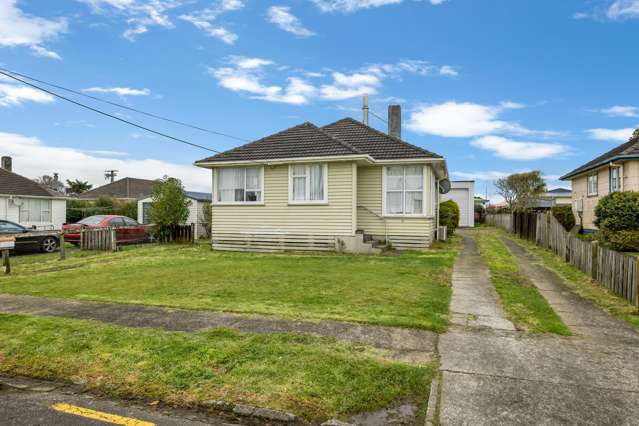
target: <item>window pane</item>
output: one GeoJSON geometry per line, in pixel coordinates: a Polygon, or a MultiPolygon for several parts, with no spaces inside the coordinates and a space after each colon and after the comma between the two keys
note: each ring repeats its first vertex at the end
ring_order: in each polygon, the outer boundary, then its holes
{"type": "Polygon", "coordinates": [[[223,202],[244,201],[244,188],[245,168],[223,168],[218,170],[218,200],[223,202]]]}
{"type": "Polygon", "coordinates": [[[246,190],[259,190],[261,185],[261,168],[246,168],[246,190]]]}
{"type": "Polygon", "coordinates": [[[297,201],[305,200],[306,184],[306,177],[293,177],[293,191],[292,189],[293,196],[293,200],[299,200],[297,201]]]}
{"type": "Polygon", "coordinates": [[[386,203],[387,214],[403,214],[403,192],[387,192],[386,203]]]}
{"type": "Polygon", "coordinates": [[[405,170],[406,170],[406,190],[422,190],[423,186],[423,166],[407,166],[405,170]]]}
{"type": "Polygon", "coordinates": [[[292,168],[292,172],[293,176],[305,176],[306,174],[306,165],[293,165],[292,168]]]}
{"type": "Polygon", "coordinates": [[[386,182],[386,186],[387,190],[404,190],[404,180],[403,178],[404,174],[404,170],[402,166],[387,167],[386,182]]]}
{"type": "Polygon", "coordinates": [[[260,202],[261,200],[261,191],[247,191],[246,194],[246,201],[253,202],[260,202]]]}
{"type": "Polygon", "coordinates": [[[324,167],[318,164],[309,166],[310,170],[310,200],[324,200],[324,167]]]}
{"type": "Polygon", "coordinates": [[[416,192],[406,192],[405,199],[405,214],[422,214],[423,210],[423,191],[418,191],[416,192]]]}

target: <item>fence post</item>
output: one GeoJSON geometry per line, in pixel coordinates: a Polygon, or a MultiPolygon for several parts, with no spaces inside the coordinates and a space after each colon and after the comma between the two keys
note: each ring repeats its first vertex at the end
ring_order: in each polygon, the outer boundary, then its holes
{"type": "Polygon", "coordinates": [[[10,259],[9,250],[2,250],[2,264],[3,270],[5,274],[10,274],[11,270],[10,263],[10,259]]]}
{"type": "Polygon", "coordinates": [[[598,278],[597,277],[598,267],[598,255],[599,249],[598,251],[599,242],[597,241],[593,241],[590,243],[591,247],[591,277],[594,279],[598,278]]]}
{"type": "Polygon", "coordinates": [[[109,228],[110,232],[111,244],[111,251],[115,252],[116,250],[117,252],[117,241],[115,228],[109,228]]]}
{"type": "Polygon", "coordinates": [[[195,244],[196,240],[196,227],[195,223],[191,223],[191,243],[194,244],[195,244]]]}
{"type": "Polygon", "coordinates": [[[60,247],[59,252],[60,250],[60,256],[59,260],[63,260],[66,258],[65,247],[65,239],[63,231],[59,236],[59,243],[60,247]]]}
{"type": "Polygon", "coordinates": [[[633,303],[635,307],[639,307],[639,257],[637,257],[636,260],[636,270],[634,284],[634,299],[633,303]]]}

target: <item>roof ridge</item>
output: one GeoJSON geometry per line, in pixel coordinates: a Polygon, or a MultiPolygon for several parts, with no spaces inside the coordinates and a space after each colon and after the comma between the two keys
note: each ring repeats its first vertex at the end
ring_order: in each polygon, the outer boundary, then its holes
{"type": "Polygon", "coordinates": [[[348,148],[357,154],[364,154],[364,153],[349,143],[340,139],[336,136],[332,135],[321,128],[317,127],[317,130],[324,135],[348,148]]]}
{"type": "Polygon", "coordinates": [[[596,166],[609,158],[613,158],[618,155],[623,155],[622,152],[634,145],[639,143],[639,132],[635,131],[628,141],[621,144],[603,153],[560,177],[560,180],[566,179],[580,173],[585,172],[596,166]]]}
{"type": "Polygon", "coordinates": [[[322,128],[330,126],[341,121],[349,121],[354,123],[362,127],[369,129],[374,132],[378,134],[389,138],[395,141],[405,145],[419,150],[427,153],[434,156],[442,158],[442,156],[438,154],[415,145],[407,142],[402,139],[388,134],[378,130],[359,121],[351,117],[346,117],[341,119],[327,125],[322,128]]]}

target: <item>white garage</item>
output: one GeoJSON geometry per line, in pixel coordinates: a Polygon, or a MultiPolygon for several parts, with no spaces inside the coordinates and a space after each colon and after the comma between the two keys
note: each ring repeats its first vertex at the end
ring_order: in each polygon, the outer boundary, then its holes
{"type": "Polygon", "coordinates": [[[451,188],[449,192],[441,195],[441,201],[452,200],[457,203],[460,209],[460,220],[459,227],[474,227],[474,181],[451,181],[451,188]]]}

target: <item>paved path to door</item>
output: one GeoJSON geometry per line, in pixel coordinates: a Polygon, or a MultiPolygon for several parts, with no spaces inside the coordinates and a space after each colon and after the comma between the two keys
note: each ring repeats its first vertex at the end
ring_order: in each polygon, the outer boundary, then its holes
{"type": "MultiPolygon", "coordinates": [[[[433,413],[438,410],[441,425],[544,425],[570,424],[591,425],[635,425],[639,416],[639,346],[625,334],[614,340],[608,334],[601,338],[576,336],[567,338],[549,335],[537,336],[506,329],[498,315],[492,315],[497,321],[487,321],[480,324],[455,322],[448,332],[440,337],[439,350],[441,358],[440,401],[433,413]]],[[[472,231],[462,232],[466,246],[455,267],[452,293],[461,296],[466,293],[480,306],[495,300],[486,287],[487,268],[478,255],[471,238],[472,231]],[[475,270],[472,274],[467,274],[469,264],[475,270]],[[474,284],[478,289],[468,290],[474,284]]],[[[456,310],[460,303],[454,302],[451,309],[456,310]]],[[[565,308],[568,312],[572,308],[566,304],[565,308]]]]}
{"type": "Polygon", "coordinates": [[[346,341],[368,345],[385,350],[391,359],[408,363],[421,364],[432,361],[436,354],[437,334],[426,330],[410,329],[330,321],[299,321],[268,316],[248,315],[196,310],[173,309],[139,305],[84,301],[28,296],[0,294],[0,313],[13,313],[95,320],[130,327],[147,327],[175,331],[197,332],[222,327],[239,331],[264,334],[292,332],[324,336],[346,341]]]}

